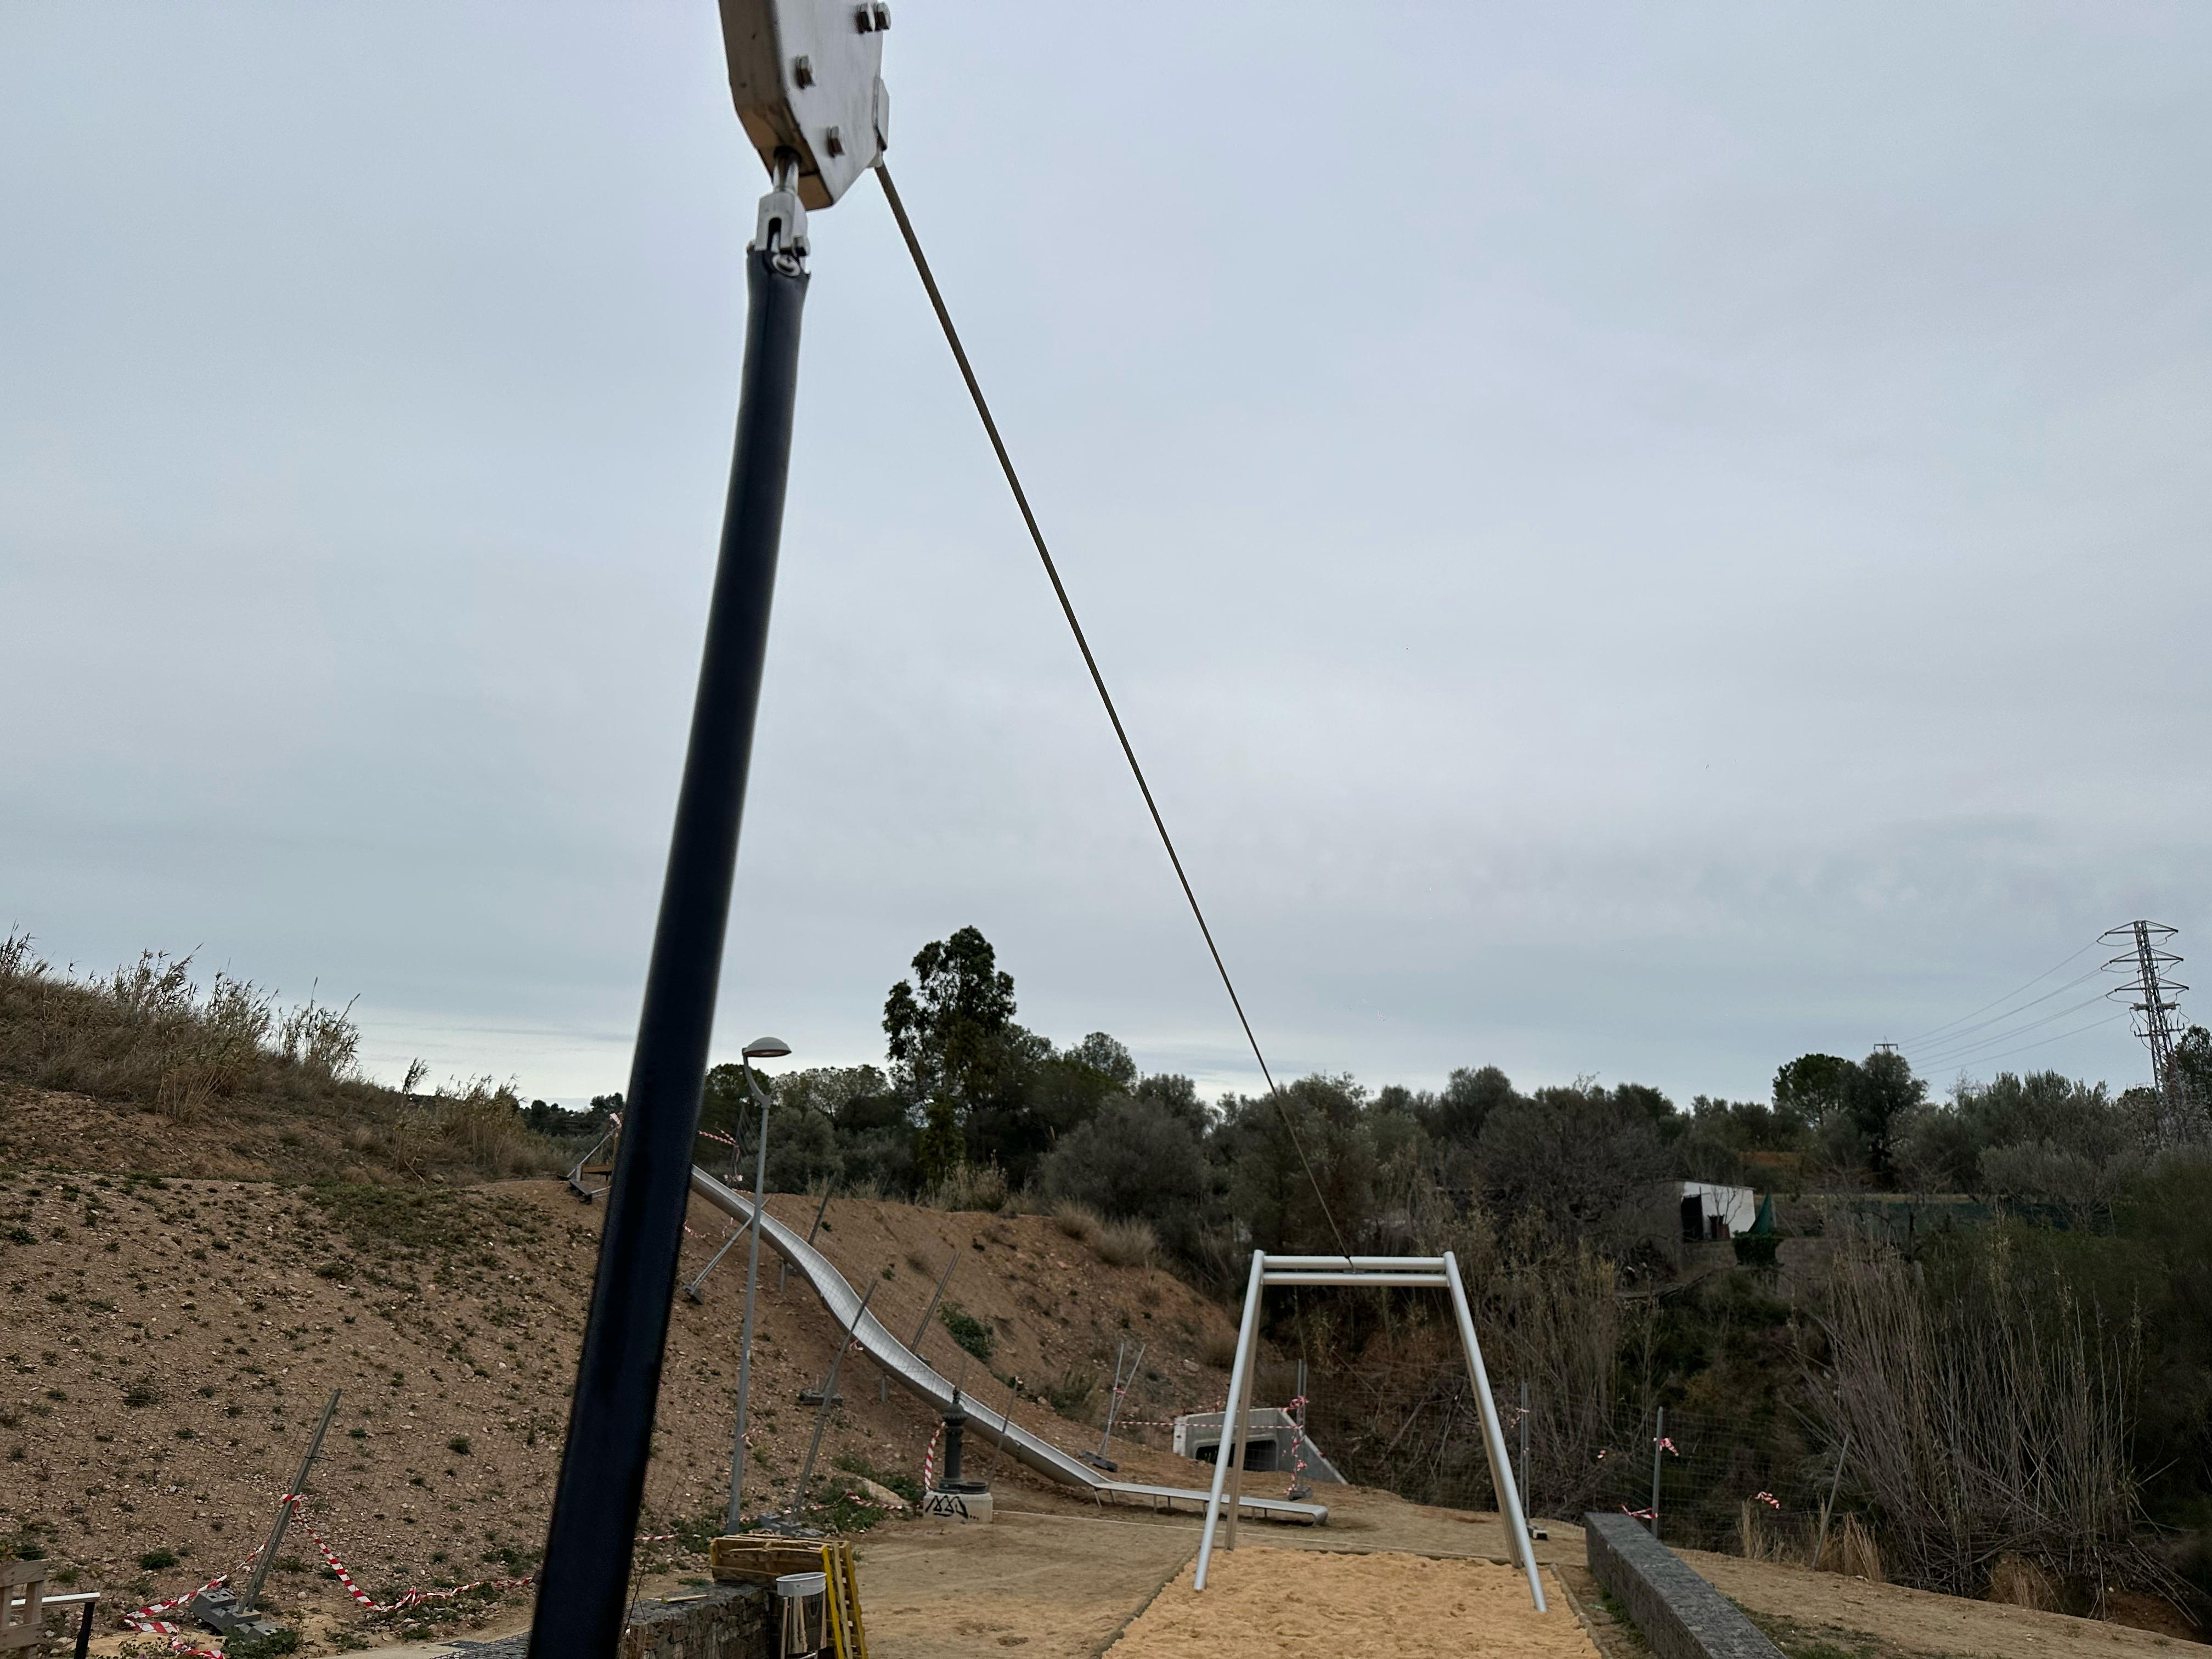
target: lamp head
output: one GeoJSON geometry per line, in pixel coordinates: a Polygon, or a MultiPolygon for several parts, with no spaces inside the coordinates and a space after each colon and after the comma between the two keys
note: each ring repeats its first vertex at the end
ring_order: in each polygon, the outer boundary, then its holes
{"type": "Polygon", "coordinates": [[[788,1044],[774,1036],[761,1036],[747,1044],[742,1051],[743,1057],[747,1060],[787,1057],[792,1052],[788,1044]]]}

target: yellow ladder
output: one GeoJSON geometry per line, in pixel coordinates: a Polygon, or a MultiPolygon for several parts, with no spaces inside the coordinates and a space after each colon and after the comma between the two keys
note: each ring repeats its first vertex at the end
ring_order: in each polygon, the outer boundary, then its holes
{"type": "Polygon", "coordinates": [[[841,1540],[823,1544],[821,1552],[826,1586],[825,1611],[836,1659],[869,1659],[860,1597],[857,1571],[852,1543],[841,1540]]]}

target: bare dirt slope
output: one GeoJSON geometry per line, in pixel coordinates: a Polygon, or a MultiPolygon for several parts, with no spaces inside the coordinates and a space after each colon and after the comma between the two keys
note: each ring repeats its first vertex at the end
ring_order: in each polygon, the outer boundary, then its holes
{"type": "MultiPolygon", "coordinates": [[[[555,1182],[337,1187],[36,1169],[0,1166],[0,1541],[42,1550],[61,1575],[149,1597],[189,1589],[252,1550],[330,1388],[344,1391],[331,1439],[309,1489],[315,1522],[374,1594],[527,1571],[542,1540],[601,1214],[555,1182]]],[[[1194,1485],[1205,1471],[1165,1453],[1160,1419],[1219,1402],[1227,1316],[1164,1273],[1105,1265],[1042,1217],[1004,1218],[836,1200],[817,1241],[897,1329],[917,1322],[948,1254],[958,1261],[946,1297],[992,1333],[990,1360],[970,1362],[969,1386],[995,1407],[1014,1377],[1021,1420],[1071,1450],[1093,1443],[1115,1342],[1150,1345],[1126,1415],[1152,1448],[1116,1435],[1125,1472],[1139,1480],[1194,1485]],[[1067,1413],[1032,1395],[1052,1389],[1067,1413]]],[[[1004,1518],[989,1531],[928,1522],[895,1522],[866,1535],[862,1557],[871,1613],[891,1659],[1016,1647],[1032,1656],[1096,1654],[1190,1559],[1196,1519],[1102,1508],[980,1450],[974,1459],[998,1483],[1004,1518]]],[[[1694,1557],[1698,1567],[1803,1652],[2053,1659],[2196,1649],[2171,1637],[1718,1557],[1694,1557]]],[[[726,1479],[743,1250],[726,1257],[699,1305],[676,1303],[646,1525],[655,1533],[720,1513],[726,1479]]],[[[815,1420],[795,1395],[823,1371],[838,1334],[802,1287],[779,1295],[772,1261],[763,1279],[754,1455],[768,1495],[787,1492],[815,1420]]],[[[1502,1559],[1506,1541],[1493,1518],[1406,1504],[1385,1494],[1328,1487],[1328,1528],[1247,1528],[1246,1540],[1274,1547],[1502,1559]]],[[[825,1450],[885,1471],[915,1474],[934,1419],[896,1389],[879,1404],[872,1370],[848,1368],[825,1450]]],[[[307,1632],[310,1654],[392,1638],[395,1624],[366,1627],[295,1532],[272,1583],[274,1603],[307,1632]]],[[[404,1626],[419,1635],[510,1625],[526,1615],[527,1592],[404,1626]]],[[[694,1206],[684,1251],[689,1275],[728,1234],[724,1217],[694,1206]]],[[[663,1584],[701,1567],[677,1545],[643,1551],[663,1584]]],[[[1583,1558],[1579,1532],[1558,1523],[1540,1556],[1566,1569],[1583,1558]]],[[[942,1370],[962,1362],[939,1320],[922,1345],[942,1370]]],[[[776,1214],[804,1230],[814,1206],[797,1195],[770,1200],[776,1214]]]]}
{"type": "MultiPolygon", "coordinates": [[[[373,1594],[512,1573],[532,1564],[541,1541],[601,1215],[549,1181],[464,1188],[307,1186],[17,1170],[0,1183],[0,1534],[40,1547],[60,1571],[143,1595],[177,1593],[236,1563],[256,1544],[330,1388],[343,1400],[310,1492],[316,1522],[373,1594]],[[142,1570],[138,1558],[160,1550],[176,1565],[142,1570]]],[[[919,1318],[947,1253],[962,1253],[947,1297],[994,1333],[991,1360],[971,1362],[969,1386],[1001,1405],[1010,1376],[1024,1385],[1017,1417],[1071,1449],[1092,1442],[1096,1430],[1026,1395],[1039,1384],[1097,1376],[1125,1328],[1151,1340],[1138,1418],[1216,1402],[1226,1380],[1199,1352],[1225,1316],[1170,1277],[1149,1268],[1106,1267],[1042,1218],[1004,1218],[833,1201],[820,1242],[894,1322],[919,1318]]],[[[703,1307],[677,1301],[647,1504],[649,1531],[719,1513],[726,1486],[743,1248],[708,1283],[703,1307]]],[[[772,1261],[763,1273],[753,1455],[763,1495],[787,1492],[815,1424],[796,1395],[825,1370],[837,1334],[799,1282],[779,1296],[772,1261]]],[[[850,1364],[823,1452],[915,1474],[934,1418],[895,1388],[880,1404],[872,1369],[850,1364]]],[[[297,1534],[283,1553],[302,1565],[276,1576],[283,1606],[352,1617],[297,1534]]],[[[696,1206],[684,1249],[688,1275],[728,1233],[723,1217],[696,1206]]],[[[1189,1482],[1196,1466],[1132,1448],[1131,1473],[1189,1482]]],[[[992,1473],[1003,1489],[1052,1491],[1007,1460],[992,1473]]],[[[923,1351],[956,1370],[962,1355],[936,1321],[923,1351]]],[[[812,1205],[797,1196],[770,1200],[775,1212],[804,1227],[812,1205]]],[[[1101,1381],[1073,1411],[1094,1420],[1107,1393],[1101,1381]]]]}

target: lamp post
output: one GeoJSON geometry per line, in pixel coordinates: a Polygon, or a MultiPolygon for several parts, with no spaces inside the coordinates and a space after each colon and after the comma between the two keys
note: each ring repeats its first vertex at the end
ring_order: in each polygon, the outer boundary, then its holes
{"type": "Polygon", "coordinates": [[[752,1210],[741,1339],[740,1363],[732,1459],[730,1492],[726,1514],[726,1532],[735,1533],[741,1524],[741,1498],[744,1470],[750,1360],[764,1198],[766,1146],[770,1102],[752,1072],[751,1060],[784,1057],[792,1053],[788,1046],[775,1037],[762,1037],[747,1045],[741,1054],[743,1074],[759,1115],[756,1176],[751,1196],[752,1210]]]}

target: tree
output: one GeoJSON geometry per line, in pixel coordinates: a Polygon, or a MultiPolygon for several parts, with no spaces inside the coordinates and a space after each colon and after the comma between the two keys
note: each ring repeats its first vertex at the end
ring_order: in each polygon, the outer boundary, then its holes
{"type": "Polygon", "coordinates": [[[1773,1097],[1776,1109],[1808,1125],[1816,1124],[1845,1106],[1856,1068],[1851,1061],[1837,1056],[1817,1053],[1802,1055],[1778,1068],[1773,1083],[1773,1097]]]}
{"type": "Polygon", "coordinates": [[[1474,1069],[1463,1067],[1452,1070],[1444,1088],[1430,1106],[1425,1125],[1431,1134],[1442,1140],[1473,1146],[1479,1138],[1485,1123],[1494,1111],[1521,1100],[1506,1073],[1493,1065],[1474,1069]]]}
{"type": "Polygon", "coordinates": [[[1372,1215],[1375,1154],[1364,1118],[1364,1091],[1349,1077],[1315,1075],[1287,1085],[1278,1097],[1224,1097],[1225,1120],[1208,1150],[1226,1169],[1231,1211],[1248,1230],[1252,1245],[1275,1253],[1334,1252],[1338,1233],[1351,1245],[1365,1232],[1372,1215]]]}
{"type": "Polygon", "coordinates": [[[1152,1101],[1186,1125],[1194,1138],[1202,1142],[1213,1126],[1216,1114],[1200,1098],[1194,1080],[1182,1074],[1164,1073],[1141,1077],[1132,1093],[1138,1098],[1152,1101]]]}
{"type": "Polygon", "coordinates": [[[1013,979],[996,969],[994,951],[981,931],[970,926],[924,946],[912,960],[915,980],[896,981],[887,998],[883,1022],[894,1073],[911,1101],[923,1103],[923,1126],[915,1150],[919,1176],[925,1188],[939,1183],[966,1158],[964,1121],[969,1110],[991,1089],[1001,1047],[999,1040],[1011,1026],[1015,1006],[1013,979]]]}
{"type": "Polygon", "coordinates": [[[1905,1118],[1925,1100],[1926,1083],[1915,1076],[1905,1057],[1893,1049],[1878,1049],[1856,1066],[1849,1081],[1845,1102],[1850,1122],[1862,1138],[1869,1167],[1878,1183],[1893,1185],[1896,1176],[1894,1133],[1905,1118]]]}
{"type": "Polygon", "coordinates": [[[1489,1115],[1478,1143],[1487,1195],[1501,1213],[1528,1215],[1563,1240],[1596,1232],[1617,1233],[1637,1215],[1641,1191],[1667,1175],[1667,1156],[1645,1100],[1639,1093],[1624,1102],[1613,1091],[1587,1081],[1572,1086],[1547,1088],[1489,1115]]]}
{"type": "Polygon", "coordinates": [[[1104,1031],[1091,1032],[1066,1052],[1066,1058],[1098,1073],[1125,1090],[1137,1082],[1139,1073],[1137,1065],[1126,1046],[1104,1031]]]}
{"type": "Polygon", "coordinates": [[[979,930],[971,926],[925,945],[912,960],[914,980],[896,982],[887,997],[883,1023],[894,1072],[912,1100],[926,1100],[942,1091],[963,1103],[981,1095],[988,1084],[994,1038],[1007,1030],[1016,1008],[1012,975],[996,969],[994,950],[979,930]]]}
{"type": "Polygon", "coordinates": [[[1086,1203],[1110,1218],[1133,1217],[1150,1221],[1169,1249],[1188,1254],[1194,1243],[1208,1185],[1204,1155],[1186,1120],[1154,1097],[1118,1096],[1108,1101],[1091,1119],[1064,1137],[1042,1162],[1037,1180],[1048,1196],[1086,1203]]]}
{"type": "Polygon", "coordinates": [[[2190,1121],[2202,1133],[2208,1116],[2212,1115],[2212,1031],[2199,1024],[2188,1028],[2175,1047],[2172,1063],[2173,1074],[2179,1079],[2190,1121]]]}

